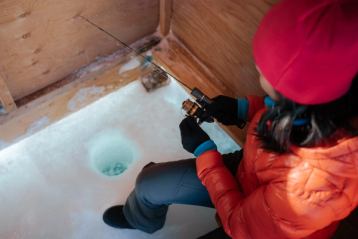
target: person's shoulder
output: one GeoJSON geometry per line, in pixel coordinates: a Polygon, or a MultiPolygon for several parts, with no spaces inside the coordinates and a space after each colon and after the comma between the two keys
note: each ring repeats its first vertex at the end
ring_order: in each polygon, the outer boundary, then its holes
{"type": "Polygon", "coordinates": [[[343,180],[350,178],[358,179],[358,136],[353,136],[345,130],[339,130],[327,141],[315,147],[298,147],[293,146],[291,149],[292,153],[300,157],[305,164],[314,171],[319,172],[322,178],[329,180],[330,178],[334,181],[340,178],[343,180]]]}

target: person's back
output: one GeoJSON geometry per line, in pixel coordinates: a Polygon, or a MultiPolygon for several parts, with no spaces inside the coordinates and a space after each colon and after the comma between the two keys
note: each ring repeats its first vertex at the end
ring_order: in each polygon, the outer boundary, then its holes
{"type": "Polygon", "coordinates": [[[353,209],[358,205],[358,137],[353,137],[342,130],[335,133],[325,145],[307,148],[292,146],[290,152],[279,154],[261,149],[261,144],[256,135],[256,127],[264,111],[260,111],[252,120],[244,150],[244,157],[237,175],[244,194],[249,196],[254,192],[258,200],[250,199],[251,209],[242,209],[241,215],[246,219],[239,219],[252,226],[246,230],[239,230],[237,238],[329,238],[335,231],[339,221],[348,216],[353,209]],[[263,188],[261,196],[255,190],[265,185],[270,185],[263,188]]]}

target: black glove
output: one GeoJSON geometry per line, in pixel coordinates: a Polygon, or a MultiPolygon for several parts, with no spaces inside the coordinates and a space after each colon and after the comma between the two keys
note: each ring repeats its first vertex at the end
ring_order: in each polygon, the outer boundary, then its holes
{"type": "Polygon", "coordinates": [[[194,153],[198,146],[207,141],[210,140],[209,136],[203,131],[194,118],[189,116],[182,121],[179,126],[180,127],[182,144],[184,149],[191,153],[194,153]]]}
{"type": "Polygon", "coordinates": [[[238,103],[237,99],[221,95],[212,99],[212,103],[207,106],[206,109],[209,113],[211,115],[215,118],[221,123],[225,125],[238,125],[241,121],[238,117],[238,103]]]}

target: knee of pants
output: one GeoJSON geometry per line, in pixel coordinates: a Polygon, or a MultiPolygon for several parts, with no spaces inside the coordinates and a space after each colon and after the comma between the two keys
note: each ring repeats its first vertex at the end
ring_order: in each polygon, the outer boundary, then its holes
{"type": "Polygon", "coordinates": [[[175,192],[175,186],[170,184],[172,182],[165,174],[165,170],[167,169],[159,164],[155,165],[149,167],[143,168],[139,175],[137,176],[135,188],[136,196],[141,200],[154,205],[160,205],[167,204],[169,199],[175,192]]]}

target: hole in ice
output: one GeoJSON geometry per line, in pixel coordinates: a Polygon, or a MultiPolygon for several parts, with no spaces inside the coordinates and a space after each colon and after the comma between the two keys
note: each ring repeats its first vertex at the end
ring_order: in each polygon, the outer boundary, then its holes
{"type": "Polygon", "coordinates": [[[135,157],[135,153],[132,141],[131,142],[119,132],[114,130],[107,130],[95,135],[88,145],[89,156],[93,168],[98,172],[106,176],[111,176],[109,177],[117,176],[123,173],[129,166],[133,162],[135,157]]]}

